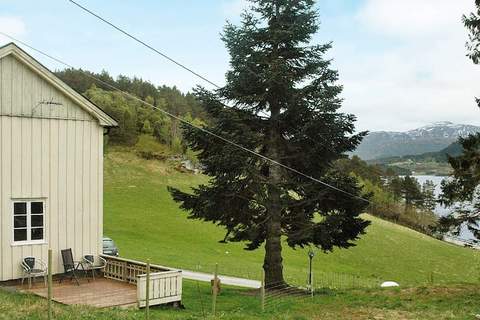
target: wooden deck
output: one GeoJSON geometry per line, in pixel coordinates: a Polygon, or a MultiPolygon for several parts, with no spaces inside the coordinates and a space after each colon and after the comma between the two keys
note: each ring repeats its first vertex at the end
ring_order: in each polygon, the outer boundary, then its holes
{"type": "MultiPolygon", "coordinates": [[[[136,285],[109,279],[99,277],[94,280],[87,281],[86,279],[80,279],[80,284],[78,287],[74,281],[66,280],[61,283],[54,281],[53,286],[53,300],[60,303],[68,305],[87,305],[100,308],[107,307],[121,306],[125,307],[137,305],[137,289],[136,285]]],[[[18,288],[24,292],[28,292],[47,298],[47,289],[42,282],[38,281],[30,290],[27,285],[18,288]]]]}

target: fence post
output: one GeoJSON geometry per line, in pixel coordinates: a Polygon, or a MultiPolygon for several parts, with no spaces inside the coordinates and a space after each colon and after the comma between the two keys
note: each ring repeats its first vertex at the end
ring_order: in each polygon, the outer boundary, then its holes
{"type": "Polygon", "coordinates": [[[149,320],[149,302],[150,296],[149,298],[150,284],[150,261],[151,260],[147,259],[146,270],[146,305],[145,316],[147,320],[149,320]]]}
{"type": "Polygon", "coordinates": [[[212,311],[214,317],[216,313],[216,303],[218,291],[218,263],[216,263],[212,289],[212,311]]]}
{"type": "Polygon", "coordinates": [[[263,269],[262,270],[262,276],[260,292],[261,298],[261,309],[263,313],[265,310],[265,273],[263,269]]]}
{"type": "Polygon", "coordinates": [[[311,288],[310,286],[311,294],[311,298],[315,297],[314,296],[314,273],[312,270],[311,275],[311,288]]]}
{"type": "Polygon", "coordinates": [[[53,319],[52,306],[52,249],[48,249],[48,270],[47,268],[48,275],[48,319],[51,320],[53,319]]]}

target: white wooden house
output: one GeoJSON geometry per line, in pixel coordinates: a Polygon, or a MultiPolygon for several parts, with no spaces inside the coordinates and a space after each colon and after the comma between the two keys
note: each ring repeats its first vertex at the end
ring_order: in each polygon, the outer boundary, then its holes
{"type": "Polygon", "coordinates": [[[11,43],[0,48],[0,281],[21,278],[20,262],[24,257],[32,256],[47,260],[48,247],[53,249],[53,273],[63,272],[60,250],[71,248],[77,260],[85,254],[101,254],[103,226],[103,138],[106,128],[118,125],[116,121],[95,105],[61,81],[51,72],[15,44],[11,43]]]}

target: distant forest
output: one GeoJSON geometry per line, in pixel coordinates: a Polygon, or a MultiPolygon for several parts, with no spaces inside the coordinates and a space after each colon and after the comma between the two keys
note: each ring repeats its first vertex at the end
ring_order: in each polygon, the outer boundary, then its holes
{"type": "Polygon", "coordinates": [[[334,164],[340,171],[349,172],[356,177],[358,181],[363,187],[364,192],[371,195],[369,207],[367,211],[371,214],[376,216],[416,230],[423,233],[431,235],[435,234],[437,223],[437,218],[434,213],[434,210],[436,205],[435,186],[432,181],[427,181],[421,186],[417,179],[409,175],[399,176],[397,171],[387,166],[383,166],[378,164],[370,164],[356,156],[339,160],[334,164]]]}
{"type": "MultiPolygon", "coordinates": [[[[192,93],[183,93],[175,87],[161,86],[156,86],[149,82],[136,77],[119,76],[115,79],[106,71],[99,73],[73,69],[66,69],[56,73],[64,82],[89,99],[118,121],[119,126],[111,130],[108,137],[110,143],[118,145],[132,146],[137,143],[141,135],[147,135],[152,136],[160,143],[168,146],[173,154],[183,155],[191,161],[196,162],[196,157],[184,141],[181,126],[178,120],[173,119],[148,105],[117,91],[106,85],[94,80],[96,78],[123,91],[127,92],[153,105],[179,117],[200,126],[208,121],[206,113],[192,93]]],[[[433,186],[430,182],[422,186],[412,177],[409,177],[410,171],[400,168],[392,167],[382,163],[370,164],[356,156],[339,160],[334,164],[339,170],[352,173],[364,188],[364,193],[372,193],[371,203],[368,211],[372,214],[391,221],[401,224],[425,233],[430,234],[436,223],[436,219],[433,213],[434,201],[433,186]],[[407,177],[400,177],[399,174],[407,177]]]]}
{"type": "Polygon", "coordinates": [[[461,155],[463,152],[463,146],[457,141],[439,151],[435,152],[429,152],[421,154],[413,155],[396,156],[377,159],[367,161],[368,163],[379,164],[389,164],[398,162],[403,161],[418,161],[416,162],[425,161],[433,161],[443,163],[447,163],[449,156],[453,156],[453,157],[461,155]]]}
{"type": "Polygon", "coordinates": [[[79,69],[66,69],[61,71],[57,71],[56,75],[75,90],[89,99],[118,121],[119,126],[112,129],[109,135],[109,143],[131,146],[137,142],[141,134],[153,135],[159,142],[170,146],[174,153],[184,153],[187,148],[183,140],[179,121],[171,118],[148,105],[125,95],[111,88],[107,84],[129,93],[153,105],[190,122],[200,125],[206,121],[206,114],[192,93],[184,94],[175,87],[161,86],[156,86],[151,83],[140,78],[121,75],[114,79],[107,71],[96,73],[79,69]],[[106,84],[97,81],[93,78],[98,78],[106,84]]]}

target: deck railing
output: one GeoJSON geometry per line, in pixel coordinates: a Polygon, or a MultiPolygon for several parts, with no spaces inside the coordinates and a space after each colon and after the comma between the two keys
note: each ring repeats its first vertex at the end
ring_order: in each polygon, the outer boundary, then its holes
{"type": "MultiPolygon", "coordinates": [[[[182,271],[157,265],[150,265],[150,274],[149,297],[150,305],[154,305],[167,303],[181,301],[182,289],[182,271]]],[[[146,263],[133,260],[110,256],[102,255],[107,263],[104,272],[104,277],[111,279],[129,283],[137,285],[137,299],[139,307],[144,307],[146,298],[146,271],[147,267],[146,263]]]]}
{"type": "MultiPolygon", "coordinates": [[[[172,271],[152,273],[150,275],[149,297],[150,305],[164,304],[177,301],[181,301],[182,289],[182,274],[180,270],[176,271],[172,271]]],[[[144,274],[138,276],[137,289],[137,298],[139,307],[144,307],[146,304],[146,275],[144,274]]]]}
{"type": "MultiPolygon", "coordinates": [[[[137,278],[138,276],[146,273],[146,263],[141,262],[133,260],[111,256],[103,255],[101,256],[108,262],[104,270],[104,277],[107,278],[135,284],[137,283],[137,278]]],[[[173,269],[156,265],[151,265],[150,269],[152,273],[170,271],[176,271],[173,269]]]]}

